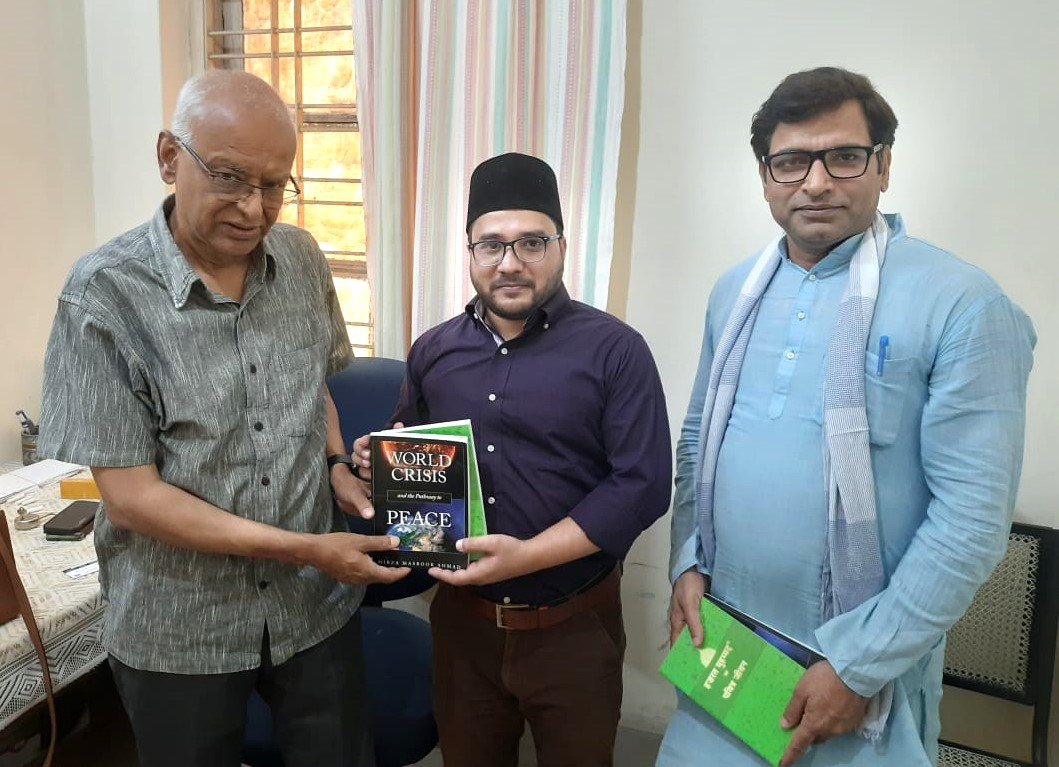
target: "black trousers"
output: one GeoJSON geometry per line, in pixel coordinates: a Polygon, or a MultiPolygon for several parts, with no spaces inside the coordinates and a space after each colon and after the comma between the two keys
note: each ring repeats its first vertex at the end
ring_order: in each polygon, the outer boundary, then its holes
{"type": "Polygon", "coordinates": [[[114,679],[133,728],[141,767],[238,767],[244,736],[247,700],[255,687],[272,711],[275,733],[287,767],[375,767],[366,701],[360,612],[331,637],[276,666],[271,663],[266,629],[262,651],[262,665],[257,669],[225,674],[189,675],[135,670],[110,657],[114,679]]]}

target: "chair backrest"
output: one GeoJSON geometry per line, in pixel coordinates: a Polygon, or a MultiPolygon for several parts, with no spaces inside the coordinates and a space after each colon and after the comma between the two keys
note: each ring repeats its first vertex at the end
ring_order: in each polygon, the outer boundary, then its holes
{"type": "MultiPolygon", "coordinates": [[[[395,410],[404,376],[405,366],[403,361],[386,358],[365,358],[353,359],[349,366],[328,378],[328,387],[337,409],[343,436],[347,444],[347,449],[351,449],[353,441],[364,434],[384,428],[395,410]]],[[[410,575],[392,584],[372,584],[368,587],[364,602],[368,605],[379,605],[385,602],[413,596],[431,587],[436,582],[423,570],[414,570],[410,575]]],[[[367,521],[349,516],[347,522],[352,533],[371,534],[371,526],[367,521]]]]}
{"type": "Polygon", "coordinates": [[[337,407],[343,436],[349,449],[355,439],[364,434],[384,428],[396,407],[405,370],[405,363],[397,359],[360,357],[354,358],[348,366],[328,378],[328,388],[337,407]]]}
{"type": "Polygon", "coordinates": [[[1032,706],[1034,710],[1033,737],[1033,765],[1044,765],[1047,761],[1047,735],[1056,648],[1057,617],[1059,613],[1059,530],[1017,523],[1012,526],[1007,552],[985,584],[980,588],[967,612],[949,631],[946,642],[944,680],[946,684],[1032,706]]]}

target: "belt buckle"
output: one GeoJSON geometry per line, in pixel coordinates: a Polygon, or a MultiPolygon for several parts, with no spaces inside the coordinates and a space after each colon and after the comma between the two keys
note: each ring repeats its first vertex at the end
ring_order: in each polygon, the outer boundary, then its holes
{"type": "Polygon", "coordinates": [[[529,607],[529,605],[523,604],[505,604],[495,603],[495,620],[497,628],[508,630],[510,630],[510,628],[504,624],[503,614],[506,609],[517,609],[529,607]]]}

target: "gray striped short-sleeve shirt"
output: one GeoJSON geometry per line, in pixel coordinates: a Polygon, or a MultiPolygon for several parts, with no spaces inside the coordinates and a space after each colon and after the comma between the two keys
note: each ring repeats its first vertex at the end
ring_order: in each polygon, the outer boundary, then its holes
{"type": "MultiPolygon", "coordinates": [[[[174,199],[169,197],[150,221],[112,240],[75,263],[62,290],[45,360],[40,455],[95,466],[156,465],[164,480],[231,513],[288,530],[317,533],[346,530],[342,514],[333,505],[325,463],[326,414],[322,391],[326,376],[349,363],[351,350],[326,260],[308,232],[279,223],[271,229],[248,276],[241,304],[211,292],[193,271],[172,238],[166,220],[174,199]]],[[[358,607],[364,589],[339,583],[313,567],[180,549],[108,523],[105,507],[97,520],[95,539],[106,606],[104,640],[107,651],[133,668],[174,673],[224,673],[258,667],[263,630],[267,624],[274,663],[320,642],[344,624],[358,607]]]]}

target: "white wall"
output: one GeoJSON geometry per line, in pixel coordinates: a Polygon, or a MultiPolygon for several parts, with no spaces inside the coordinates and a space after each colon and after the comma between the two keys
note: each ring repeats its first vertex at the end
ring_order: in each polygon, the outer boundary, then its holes
{"type": "MultiPolygon", "coordinates": [[[[128,0],[84,3],[80,0],[5,3],[4,25],[0,25],[0,64],[7,75],[0,84],[0,97],[6,119],[0,121],[0,165],[5,175],[0,184],[0,213],[4,234],[0,256],[0,462],[19,460],[19,427],[12,411],[22,408],[38,420],[43,355],[59,291],[72,262],[92,248],[151,216],[164,194],[154,157],[155,138],[163,123],[163,92],[168,94],[169,107],[188,69],[188,41],[192,28],[170,29],[167,41],[160,38],[159,3],[128,0]]],[[[186,3],[182,0],[159,0],[168,19],[186,23],[186,3]]]]}
{"type": "MultiPolygon", "coordinates": [[[[674,436],[684,415],[697,360],[707,291],[728,266],[760,249],[777,231],[763,199],[748,141],[750,116],[786,73],[819,65],[839,65],[867,74],[892,105],[899,119],[890,190],[882,199],[882,210],[902,212],[910,232],[947,248],[988,270],[1033,319],[1040,337],[1031,384],[1026,457],[1017,516],[1023,520],[1059,527],[1053,480],[1056,461],[1048,448],[1059,428],[1059,412],[1049,397],[1059,383],[1059,303],[1052,296],[1059,279],[1051,225],[1059,208],[1059,171],[1053,137],[1059,118],[1059,60],[1053,32],[1059,25],[1059,5],[1044,0],[1015,2],[894,0],[886,5],[815,0],[792,3],[704,0],[644,0],[639,149],[628,321],[645,334],[657,358],[668,396],[674,436]]],[[[626,720],[654,728],[667,718],[672,697],[656,677],[668,591],[664,581],[668,532],[661,523],[633,551],[625,594],[629,612],[638,617],[630,632],[626,720]]]]}
{"type": "Polygon", "coordinates": [[[41,0],[6,3],[0,33],[0,104],[4,104],[0,128],[0,229],[4,233],[0,245],[0,461],[20,460],[19,428],[12,411],[23,408],[36,420],[39,416],[42,359],[59,289],[71,262],[94,243],[94,205],[91,172],[91,148],[81,0],[41,0]]]}
{"type": "Polygon", "coordinates": [[[165,191],[157,169],[155,151],[157,135],[163,124],[162,69],[158,3],[139,0],[106,0],[86,3],[84,15],[89,106],[92,141],[92,166],[95,203],[95,228],[100,243],[141,223],[152,215],[165,191]]]}

